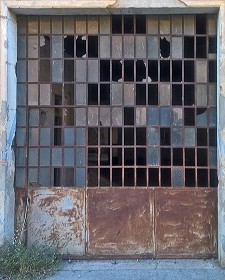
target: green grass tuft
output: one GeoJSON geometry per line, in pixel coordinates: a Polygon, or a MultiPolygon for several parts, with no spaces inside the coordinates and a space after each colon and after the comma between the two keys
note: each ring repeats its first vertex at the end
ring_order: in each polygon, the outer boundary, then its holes
{"type": "Polygon", "coordinates": [[[41,279],[45,277],[54,273],[60,267],[61,263],[61,257],[57,254],[57,250],[53,247],[33,245],[28,246],[24,246],[21,242],[14,242],[14,244],[7,244],[0,246],[0,278],[23,280],[24,279],[41,279]]]}

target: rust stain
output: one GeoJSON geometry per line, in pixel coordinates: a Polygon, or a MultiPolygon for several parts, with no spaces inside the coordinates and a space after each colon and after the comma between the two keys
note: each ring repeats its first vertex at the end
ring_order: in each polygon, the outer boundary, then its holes
{"type": "Polygon", "coordinates": [[[197,189],[199,190],[187,189],[178,190],[172,189],[155,189],[155,218],[156,240],[156,247],[157,257],[205,257],[211,257],[216,256],[217,230],[217,189],[197,189]]]}
{"type": "Polygon", "coordinates": [[[103,190],[97,189],[89,189],[87,199],[88,223],[88,232],[89,236],[88,245],[88,254],[93,255],[148,255],[146,254],[153,255],[154,250],[153,233],[153,215],[152,211],[153,201],[153,191],[148,189],[107,189],[103,190]]]}

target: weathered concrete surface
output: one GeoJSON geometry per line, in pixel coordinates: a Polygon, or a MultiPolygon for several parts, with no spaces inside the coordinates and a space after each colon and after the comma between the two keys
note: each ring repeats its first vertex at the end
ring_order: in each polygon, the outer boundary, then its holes
{"type": "Polygon", "coordinates": [[[199,260],[142,260],[140,261],[134,260],[128,261],[91,261],[69,262],[65,262],[63,267],[54,275],[46,279],[49,280],[63,280],[65,279],[70,280],[74,279],[87,280],[113,280],[117,279],[122,280],[195,280],[209,280],[213,279],[220,280],[225,280],[225,270],[219,268],[218,261],[216,260],[205,260],[207,261],[199,260]]]}
{"type": "Polygon", "coordinates": [[[174,189],[155,189],[155,219],[156,253],[156,257],[204,257],[208,258],[216,256],[217,252],[217,189],[202,189],[194,190],[193,188],[183,189],[184,190],[174,189]]]}
{"type": "Polygon", "coordinates": [[[153,190],[147,189],[89,189],[87,197],[88,225],[87,224],[88,236],[88,255],[102,255],[100,256],[109,255],[154,255],[153,220],[153,190]]]}

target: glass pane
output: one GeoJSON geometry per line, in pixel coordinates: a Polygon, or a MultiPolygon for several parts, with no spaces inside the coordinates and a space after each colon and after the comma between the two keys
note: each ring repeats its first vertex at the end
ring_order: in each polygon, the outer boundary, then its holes
{"type": "Polygon", "coordinates": [[[84,16],[80,17],[77,17],[76,20],[76,33],[79,34],[86,34],[86,17],[84,16]]]}
{"type": "Polygon", "coordinates": [[[53,60],[52,63],[52,81],[55,82],[62,82],[62,74],[63,70],[62,65],[62,61],[60,60],[53,60]]]}
{"type": "Polygon", "coordinates": [[[209,85],[208,89],[209,93],[209,98],[208,96],[209,100],[209,105],[216,105],[217,101],[217,92],[216,85],[209,85]]]}
{"type": "Polygon", "coordinates": [[[64,145],[67,146],[74,146],[75,142],[74,144],[74,128],[64,128],[64,145]]]}
{"type": "Polygon", "coordinates": [[[216,126],[217,122],[217,115],[216,108],[209,108],[209,125],[212,126],[216,126]]]}
{"type": "Polygon", "coordinates": [[[164,126],[170,126],[171,122],[171,109],[169,108],[160,108],[160,124],[164,126]]]}
{"type": "Polygon", "coordinates": [[[158,125],[159,123],[159,109],[157,108],[148,108],[148,125],[158,125]]]}
{"type": "Polygon", "coordinates": [[[100,39],[100,58],[110,58],[110,37],[108,36],[101,36],[100,39]]]}
{"type": "Polygon", "coordinates": [[[118,107],[116,107],[112,109],[112,125],[115,126],[122,126],[122,108],[118,107]]]}
{"type": "Polygon", "coordinates": [[[172,37],[172,58],[176,58],[178,59],[180,58],[181,60],[182,56],[183,46],[182,37],[172,37]]]}
{"type": "Polygon", "coordinates": [[[88,34],[98,34],[98,17],[94,16],[88,16],[88,34]]]}
{"type": "Polygon", "coordinates": [[[86,105],[86,84],[76,84],[76,104],[79,105],[86,105]]]}
{"type": "Polygon", "coordinates": [[[100,125],[103,126],[109,126],[110,124],[110,108],[100,108],[100,125]]]}
{"type": "Polygon", "coordinates": [[[62,17],[60,16],[55,16],[53,17],[52,18],[52,33],[55,34],[62,34],[62,17]]]}
{"type": "Polygon", "coordinates": [[[25,126],[26,124],[26,109],[21,108],[17,108],[17,126],[25,126]]]}
{"type": "Polygon", "coordinates": [[[52,36],[52,58],[62,58],[63,55],[62,50],[62,36],[52,36]]]}
{"type": "Polygon", "coordinates": [[[24,128],[17,128],[16,133],[16,145],[19,146],[25,146],[26,140],[26,129],[24,128]]]}
{"type": "Polygon", "coordinates": [[[158,48],[159,50],[158,41],[158,37],[154,36],[153,38],[153,36],[149,36],[148,41],[148,57],[151,58],[156,58],[157,60],[158,56],[158,48]]]}
{"type": "Polygon", "coordinates": [[[182,34],[182,16],[172,16],[172,33],[175,34],[182,34]]]}
{"type": "Polygon", "coordinates": [[[28,58],[38,58],[38,50],[39,52],[38,43],[38,36],[28,36],[28,58]]]}
{"type": "Polygon", "coordinates": [[[27,73],[26,61],[24,61],[18,60],[17,65],[17,82],[26,82],[26,71],[27,73]]]}
{"type": "Polygon", "coordinates": [[[184,142],[185,146],[195,146],[195,128],[185,128],[185,137],[184,142]]]}
{"type": "Polygon", "coordinates": [[[85,166],[86,159],[86,155],[85,148],[77,148],[76,151],[76,166],[85,166]]]}
{"type": "Polygon", "coordinates": [[[76,187],[85,187],[85,174],[86,176],[85,172],[85,168],[77,168],[76,171],[76,187]]]}
{"type": "Polygon", "coordinates": [[[42,186],[49,186],[52,184],[50,183],[51,181],[50,169],[48,168],[40,168],[39,179],[39,185],[42,186]]]}
{"type": "Polygon", "coordinates": [[[19,187],[25,186],[25,168],[16,168],[16,173],[15,171],[16,177],[16,186],[19,187]]]}
{"type": "Polygon", "coordinates": [[[86,144],[86,132],[85,128],[77,128],[76,131],[76,145],[79,146],[85,146],[86,144]]]}
{"type": "Polygon", "coordinates": [[[172,185],[175,187],[183,187],[184,185],[184,172],[183,168],[176,168],[172,169],[172,185]]]}
{"type": "Polygon", "coordinates": [[[100,16],[100,34],[110,34],[110,17],[108,16],[100,16]]]}
{"type": "Polygon", "coordinates": [[[16,151],[16,165],[19,166],[25,166],[26,159],[26,155],[25,150],[24,148],[17,148],[16,151]]]}
{"type": "Polygon", "coordinates": [[[22,105],[26,105],[27,89],[26,85],[24,84],[17,84],[17,106],[22,105]]]}
{"type": "Polygon", "coordinates": [[[40,125],[43,126],[47,126],[52,127],[54,124],[54,115],[55,117],[54,109],[50,108],[45,108],[47,109],[42,108],[41,110],[40,108],[40,125]]]}
{"type": "Polygon", "coordinates": [[[17,43],[17,54],[18,58],[25,58],[26,56],[27,51],[26,48],[26,36],[18,36],[17,43]]]}
{"type": "Polygon", "coordinates": [[[196,98],[197,104],[199,106],[207,106],[207,86],[205,85],[196,85],[196,96],[197,94],[196,98]]]}
{"type": "Polygon", "coordinates": [[[196,82],[202,83],[206,83],[207,81],[207,77],[206,73],[208,73],[207,70],[207,61],[196,61],[196,82]]]}
{"type": "Polygon", "coordinates": [[[96,107],[92,107],[88,108],[88,125],[95,126],[99,125],[98,124],[98,108],[96,107]]]}
{"type": "Polygon", "coordinates": [[[127,58],[134,58],[134,36],[124,36],[124,57],[127,58]]]}
{"type": "Polygon", "coordinates": [[[88,81],[91,82],[98,82],[98,60],[88,60],[88,81]]]}
{"type": "Polygon", "coordinates": [[[36,168],[29,168],[28,171],[28,182],[29,186],[38,186],[38,169],[36,168]]]}
{"type": "Polygon", "coordinates": [[[38,82],[38,60],[28,60],[28,82],[38,82]]]}
{"type": "Polygon", "coordinates": [[[124,84],[124,105],[134,105],[134,84],[124,84]]]}
{"type": "Polygon", "coordinates": [[[40,166],[49,166],[50,164],[50,148],[40,148],[40,166]]]}
{"type": "Polygon", "coordinates": [[[172,128],[172,145],[175,146],[182,146],[183,144],[183,129],[181,128],[172,128]]]}
{"type": "Polygon", "coordinates": [[[38,164],[38,149],[36,148],[30,148],[29,151],[29,166],[37,166],[38,164]]]}
{"type": "Polygon", "coordinates": [[[120,84],[112,84],[112,105],[122,105],[122,85],[120,84]]]}
{"type": "Polygon", "coordinates": [[[136,39],[136,57],[139,58],[146,58],[147,55],[146,50],[146,37],[144,36],[137,36],[136,39]]]}
{"type": "Polygon", "coordinates": [[[216,35],[217,33],[217,20],[215,15],[208,15],[208,34],[212,35],[216,35]]]}
{"type": "Polygon", "coordinates": [[[65,148],[64,151],[64,165],[67,166],[74,166],[74,149],[72,148],[65,148]]]}
{"type": "Polygon", "coordinates": [[[52,165],[55,166],[61,166],[62,164],[62,149],[60,148],[52,148],[52,165]]]}
{"type": "Polygon", "coordinates": [[[36,84],[28,84],[28,105],[38,105],[38,85],[36,84]]]}
{"type": "Polygon", "coordinates": [[[86,123],[86,109],[84,108],[76,108],[76,126],[84,126],[86,123]]]}
{"type": "Polygon", "coordinates": [[[210,147],[209,150],[209,157],[210,167],[217,167],[217,149],[215,148],[210,147]]]}
{"type": "Polygon", "coordinates": [[[19,35],[20,34],[25,34],[26,32],[27,22],[27,18],[22,16],[18,16],[17,21],[17,26],[19,35]]]}
{"type": "Polygon", "coordinates": [[[38,126],[39,124],[39,110],[37,109],[30,109],[29,116],[29,125],[32,126],[38,126]]]}
{"type": "Polygon", "coordinates": [[[148,145],[159,145],[159,129],[157,128],[152,127],[148,127],[148,145]]]}
{"type": "MultiPolygon", "coordinates": [[[[86,61],[84,60],[76,60],[76,81],[79,82],[86,82],[86,61]]],[[[96,72],[96,69],[95,70],[96,72]]]]}
{"type": "Polygon", "coordinates": [[[33,33],[38,33],[38,17],[36,16],[29,16],[28,19],[28,33],[32,34],[33,33]]]}
{"type": "Polygon", "coordinates": [[[29,146],[36,146],[38,145],[38,141],[39,133],[38,128],[30,128],[29,131],[29,146]]]}
{"type": "Polygon", "coordinates": [[[72,16],[68,16],[68,14],[65,18],[64,16],[64,33],[67,34],[74,34],[74,26],[75,28],[74,17],[72,16]]]}
{"type": "Polygon", "coordinates": [[[136,108],[136,125],[146,125],[146,108],[142,108],[138,107],[140,108],[136,108]]]}
{"type": "Polygon", "coordinates": [[[175,126],[182,126],[183,124],[183,112],[182,108],[173,108],[172,111],[172,124],[175,126]]]}
{"type": "Polygon", "coordinates": [[[197,108],[197,115],[196,119],[197,123],[197,126],[207,126],[207,108],[197,108]]]}
{"type": "Polygon", "coordinates": [[[51,91],[50,86],[50,84],[40,84],[40,105],[49,105],[51,104],[50,99],[51,92],[49,91],[51,91]]]}
{"type": "Polygon", "coordinates": [[[43,146],[50,146],[50,128],[40,128],[40,145],[43,146]]]}
{"type": "Polygon", "coordinates": [[[159,164],[159,149],[157,148],[148,148],[148,165],[151,166],[158,166],[159,164]]]}
{"type": "Polygon", "coordinates": [[[40,19],[40,33],[45,34],[49,34],[50,32],[50,17],[48,16],[41,16],[40,19]]]}
{"type": "Polygon", "coordinates": [[[50,80],[50,60],[40,60],[39,78],[39,81],[42,82],[48,82],[49,84],[50,80]]]}
{"type": "Polygon", "coordinates": [[[120,36],[112,36],[112,58],[122,58],[122,37],[120,36]]]}
{"type": "Polygon", "coordinates": [[[167,16],[161,16],[160,19],[160,34],[169,34],[170,32],[170,18],[167,16]]]}
{"type": "Polygon", "coordinates": [[[189,15],[187,16],[188,15],[184,16],[184,34],[187,35],[194,35],[195,31],[194,33],[195,29],[194,31],[195,28],[194,27],[195,21],[194,16],[189,15]]]}
{"type": "Polygon", "coordinates": [[[159,84],[159,90],[160,100],[160,104],[161,106],[165,105],[164,106],[168,105],[169,107],[170,103],[170,85],[168,84],[159,84]]]}
{"type": "Polygon", "coordinates": [[[147,20],[148,30],[148,34],[158,34],[158,17],[156,16],[148,16],[147,20]]]}

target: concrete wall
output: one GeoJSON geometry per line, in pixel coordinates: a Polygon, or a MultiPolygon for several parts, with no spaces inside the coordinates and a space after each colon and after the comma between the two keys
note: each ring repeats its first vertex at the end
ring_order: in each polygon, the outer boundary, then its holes
{"type": "Polygon", "coordinates": [[[218,253],[221,266],[225,266],[225,112],[224,114],[225,103],[225,4],[224,0],[144,0],[140,1],[134,0],[82,0],[78,1],[68,0],[61,1],[51,0],[46,1],[38,0],[1,0],[0,7],[0,140],[0,239],[0,243],[12,239],[13,235],[14,211],[14,202],[13,179],[14,167],[13,152],[11,146],[15,131],[16,87],[15,65],[16,59],[16,22],[11,9],[14,13],[29,14],[69,14],[88,13],[92,14],[113,13],[120,13],[124,7],[126,12],[153,13],[178,13],[219,12],[218,31],[218,167],[219,177],[218,200],[218,253]]]}

